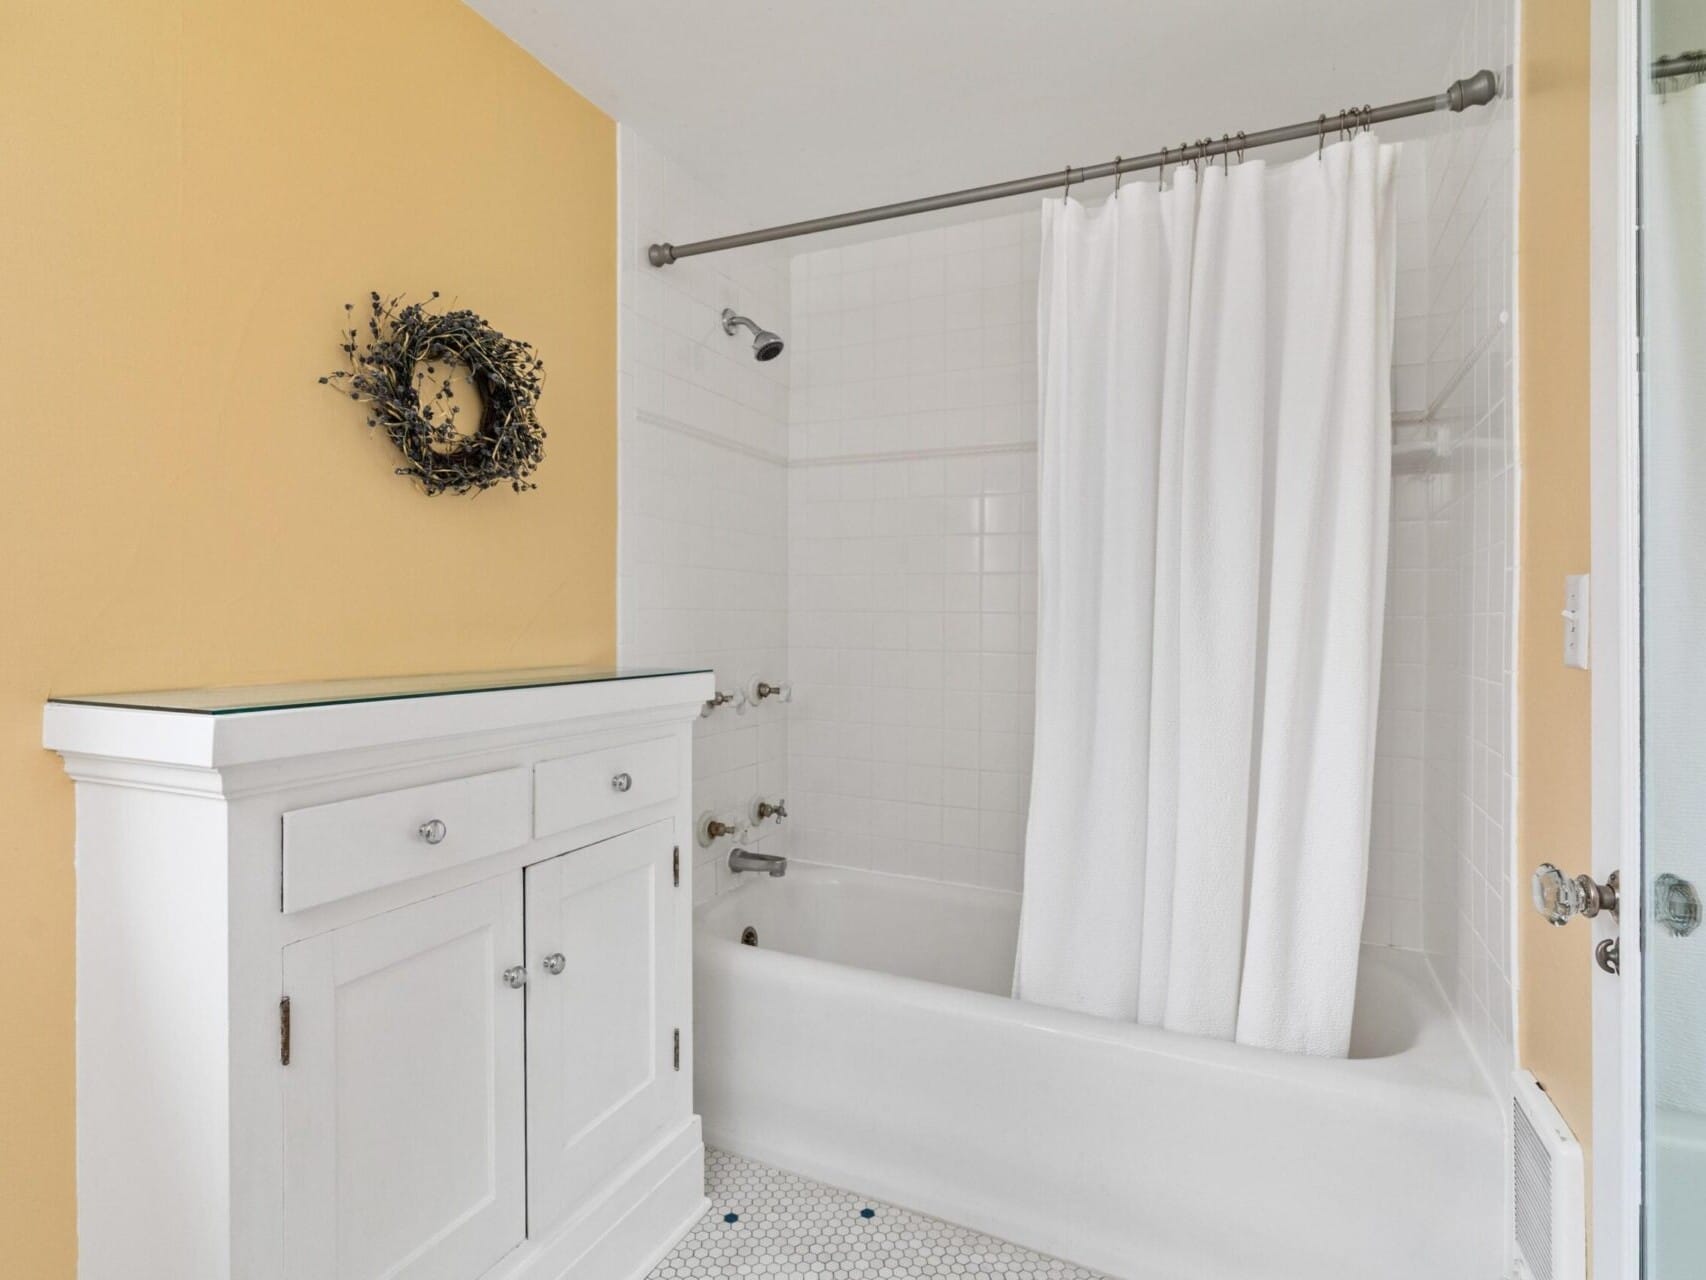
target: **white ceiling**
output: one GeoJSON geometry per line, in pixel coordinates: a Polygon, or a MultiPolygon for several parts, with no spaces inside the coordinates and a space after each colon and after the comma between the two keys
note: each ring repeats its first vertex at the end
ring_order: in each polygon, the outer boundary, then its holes
{"type": "MultiPolygon", "coordinates": [[[[1354,104],[1386,102],[1434,93],[1473,67],[1446,69],[1465,5],[1457,0],[888,0],[467,0],[475,8],[582,93],[768,225],[1142,152],[1200,136],[1291,123],[1354,104]]],[[[671,227],[678,242],[747,228],[671,227]]]]}

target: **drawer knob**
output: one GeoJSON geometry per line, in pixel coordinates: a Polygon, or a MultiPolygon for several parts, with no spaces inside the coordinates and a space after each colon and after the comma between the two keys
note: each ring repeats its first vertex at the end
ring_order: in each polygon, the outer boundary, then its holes
{"type": "Polygon", "coordinates": [[[435,818],[420,825],[417,833],[427,844],[436,845],[443,842],[447,834],[447,826],[443,821],[435,818]]]}
{"type": "Polygon", "coordinates": [[[566,966],[566,958],[562,952],[548,954],[542,961],[543,967],[548,974],[555,976],[562,974],[566,966]]]}
{"type": "Polygon", "coordinates": [[[528,981],[527,969],[523,966],[517,965],[505,969],[502,974],[502,980],[506,986],[512,989],[524,988],[528,981]]]}
{"type": "Polygon", "coordinates": [[[612,788],[619,793],[626,793],[632,788],[632,776],[626,772],[619,772],[612,778],[612,788]]]}

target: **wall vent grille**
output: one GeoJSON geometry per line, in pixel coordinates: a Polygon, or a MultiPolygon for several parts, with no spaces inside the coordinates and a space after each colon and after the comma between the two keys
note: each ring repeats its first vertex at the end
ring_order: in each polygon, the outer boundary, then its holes
{"type": "Polygon", "coordinates": [[[1585,1270],[1584,1186],[1580,1146],[1550,1099],[1529,1072],[1515,1072],[1511,1114],[1513,1243],[1518,1277],[1524,1280],[1584,1280],[1585,1270]]]}
{"type": "Polygon", "coordinates": [[[1513,1099],[1515,1239],[1531,1280],[1557,1280],[1553,1269],[1551,1209],[1552,1201],[1551,1158],[1521,1103],[1513,1099]]]}

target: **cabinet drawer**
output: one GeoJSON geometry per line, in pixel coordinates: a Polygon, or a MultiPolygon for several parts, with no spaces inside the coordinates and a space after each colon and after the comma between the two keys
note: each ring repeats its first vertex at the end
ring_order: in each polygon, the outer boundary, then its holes
{"type": "Polygon", "coordinates": [[[283,909],[289,913],[524,845],[529,839],[529,770],[519,767],[286,812],[283,819],[283,909]]]}
{"type": "Polygon", "coordinates": [[[660,738],[542,762],[534,768],[534,836],[541,837],[659,803],[674,796],[680,787],[678,746],[672,738],[660,738]]]}

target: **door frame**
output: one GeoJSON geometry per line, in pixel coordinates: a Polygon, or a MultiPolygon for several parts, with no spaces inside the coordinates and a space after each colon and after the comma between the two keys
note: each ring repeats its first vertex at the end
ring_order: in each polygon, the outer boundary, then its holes
{"type": "Polygon", "coordinates": [[[1602,883],[1613,870],[1621,873],[1619,976],[1595,970],[1593,988],[1593,1064],[1592,1261],[1595,1280],[1641,1280],[1643,1104],[1641,923],[1644,919],[1641,834],[1640,469],[1638,346],[1638,135],[1641,82],[1640,0],[1591,0],[1590,167],[1591,516],[1592,796],[1593,872],[1602,883]]]}

